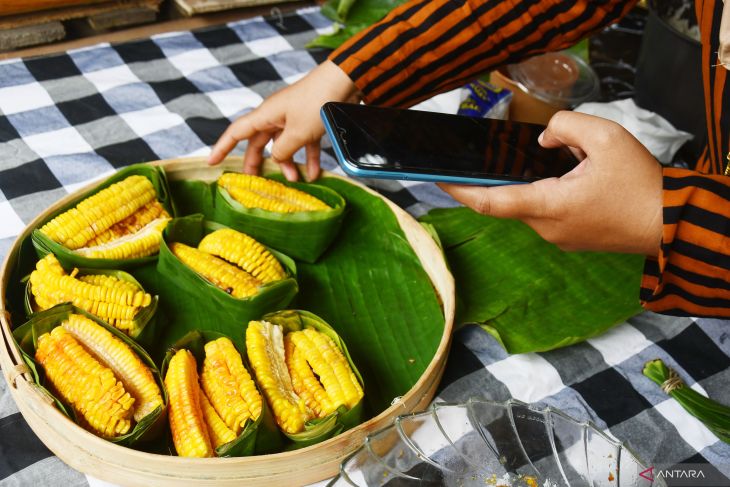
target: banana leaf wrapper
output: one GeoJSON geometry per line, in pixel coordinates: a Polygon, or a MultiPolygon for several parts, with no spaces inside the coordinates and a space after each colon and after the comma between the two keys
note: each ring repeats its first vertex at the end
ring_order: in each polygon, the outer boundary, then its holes
{"type": "Polygon", "coordinates": [[[57,408],[78,424],[78,419],[72,408],[56,397],[46,385],[46,377],[42,367],[36,362],[35,357],[38,337],[60,325],[70,314],[79,314],[87,317],[106,329],[129,346],[151,370],[152,374],[160,388],[163,398],[163,404],[151,412],[135,425],[129,433],[112,438],[106,438],[106,440],[123,446],[131,446],[137,443],[147,442],[155,439],[163,430],[166,422],[168,398],[158,369],[154,362],[144,349],[128,336],[94,316],[68,303],[53,306],[47,310],[33,314],[31,319],[13,331],[13,336],[31,373],[36,384],[41,391],[53,400],[57,408]]]}
{"type": "Polygon", "coordinates": [[[280,174],[267,177],[314,196],[331,206],[332,210],[285,213],[275,212],[254,208],[247,208],[233,199],[227,191],[216,184],[199,181],[175,181],[171,187],[175,200],[179,202],[184,213],[202,213],[209,219],[250,235],[261,243],[284,253],[295,259],[311,263],[316,262],[336,237],[341,227],[346,205],[344,198],[332,189],[318,184],[288,182],[280,174]]]}
{"type": "Polygon", "coordinates": [[[495,218],[481,215],[467,208],[435,209],[419,219],[436,228],[456,284],[457,307],[456,324],[476,324],[489,333],[510,353],[521,353],[545,351],[574,344],[596,335],[642,311],[638,295],[644,258],[638,255],[589,252],[565,252],[544,240],[521,221],[495,218]]]}
{"type": "Polygon", "coordinates": [[[158,284],[156,288],[160,297],[160,306],[164,311],[168,325],[161,343],[166,348],[188,332],[196,330],[211,330],[230,336],[236,336],[241,333],[248,321],[255,319],[268,312],[286,307],[297,293],[296,266],[291,258],[271,248],[268,249],[280,262],[288,274],[287,278],[264,285],[256,295],[246,298],[235,298],[213,284],[179,260],[169,249],[167,242],[180,242],[195,248],[205,235],[225,226],[204,220],[203,215],[199,214],[173,219],[168,225],[163,235],[157,267],[158,284]]]}
{"type": "MultiPolygon", "coordinates": [[[[305,430],[299,433],[293,434],[283,433],[292,442],[287,446],[287,450],[298,449],[318,443],[335,436],[361,423],[363,419],[363,398],[353,407],[349,409],[343,406],[328,416],[308,421],[305,425],[305,430]]],[[[313,313],[303,310],[284,310],[263,315],[262,320],[281,326],[285,334],[291,332],[311,328],[328,336],[342,352],[364,391],[364,384],[361,374],[355,366],[344,342],[332,327],[322,319],[313,313]]]]}
{"type": "Polygon", "coordinates": [[[93,189],[85,193],[49,216],[41,222],[38,228],[32,232],[32,242],[40,259],[49,253],[54,253],[64,268],[125,269],[129,269],[153,262],[157,259],[157,254],[140,258],[120,259],[105,259],[84,257],[67,248],[63,245],[52,240],[40,231],[40,227],[60,214],[74,207],[83,200],[95,194],[111,185],[132,175],[141,175],[147,177],[152,183],[157,193],[157,199],[172,217],[176,214],[173,202],[170,196],[167,179],[163,168],[147,164],[134,164],[119,171],[93,189]]]}
{"type": "MultiPolygon", "coordinates": [[[[279,452],[283,446],[282,438],[266,400],[264,398],[261,415],[254,421],[248,421],[241,433],[236,439],[215,449],[217,456],[222,457],[238,457],[279,452]]],[[[206,343],[222,337],[230,338],[243,360],[244,366],[252,377],[254,377],[247,359],[245,346],[242,340],[243,334],[228,335],[208,330],[193,330],[182,337],[170,347],[164,357],[161,369],[164,378],[172,356],[180,349],[188,349],[194,356],[200,372],[205,356],[204,347],[206,343]]],[[[170,452],[176,451],[171,447],[170,452]]]]}
{"type": "MultiPolygon", "coordinates": [[[[156,313],[158,305],[159,297],[154,295],[149,305],[139,310],[134,319],[135,325],[129,336],[145,348],[152,345],[156,337],[156,313]]],[[[118,270],[94,269],[79,269],[79,276],[94,274],[110,275],[124,281],[130,282],[136,285],[142,290],[144,290],[141,284],[130,274],[126,272],[118,270]]],[[[27,276],[25,280],[24,309],[29,320],[33,315],[40,312],[37,307],[32,293],[30,280],[27,276]]]]}

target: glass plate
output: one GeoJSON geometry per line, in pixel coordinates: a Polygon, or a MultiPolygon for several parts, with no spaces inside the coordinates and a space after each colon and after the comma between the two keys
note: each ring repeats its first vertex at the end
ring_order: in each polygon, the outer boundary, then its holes
{"type": "Polygon", "coordinates": [[[514,400],[501,403],[471,398],[466,404],[435,403],[427,411],[400,416],[389,427],[367,436],[363,446],[341,464],[339,475],[330,482],[329,486],[439,486],[548,487],[571,486],[613,487],[656,487],[665,485],[659,478],[653,482],[640,474],[648,469],[623,443],[609,437],[589,422],[580,422],[551,407],[542,409],[514,400]]]}

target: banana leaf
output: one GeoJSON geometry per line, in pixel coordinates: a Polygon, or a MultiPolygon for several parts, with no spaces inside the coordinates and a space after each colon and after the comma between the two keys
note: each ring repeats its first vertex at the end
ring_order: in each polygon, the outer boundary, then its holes
{"type": "Polygon", "coordinates": [[[155,439],[163,429],[166,421],[167,395],[158,370],[154,362],[143,348],[126,335],[90,314],[66,302],[41,312],[35,313],[31,319],[13,331],[13,338],[21,351],[24,359],[30,370],[35,382],[41,391],[51,397],[58,408],[72,420],[78,423],[78,418],[72,408],[54,395],[46,385],[46,378],[42,368],[34,359],[38,338],[58,326],[72,313],[84,315],[106,329],[131,348],[151,370],[153,376],[160,387],[163,397],[163,405],[156,408],[135,425],[129,433],[112,438],[107,438],[108,441],[124,446],[130,446],[139,442],[145,442],[155,439]]]}
{"type": "MultiPolygon", "coordinates": [[[[355,406],[349,409],[342,407],[326,417],[305,423],[305,431],[294,434],[283,433],[294,443],[288,449],[300,448],[321,442],[357,425],[363,420],[363,400],[361,399],[355,406]]],[[[313,329],[328,336],[342,352],[361,385],[364,387],[363,380],[350,355],[344,342],[331,326],[319,317],[307,311],[301,310],[284,310],[265,315],[262,319],[271,323],[282,327],[284,334],[309,328],[313,329]]]]}
{"type": "Polygon", "coordinates": [[[80,201],[125,178],[132,175],[141,175],[147,177],[152,183],[157,193],[157,198],[170,215],[175,215],[173,202],[169,194],[167,179],[164,170],[160,167],[147,164],[135,164],[121,170],[93,189],[85,193],[51,214],[39,224],[38,228],[32,232],[32,240],[38,255],[41,258],[49,253],[54,253],[64,268],[72,268],[127,269],[153,262],[157,259],[157,255],[128,259],[102,259],[85,257],[78,254],[49,238],[39,230],[43,225],[60,214],[76,206],[80,201]]]}
{"type": "Polygon", "coordinates": [[[205,221],[201,213],[171,220],[164,232],[156,272],[157,282],[151,287],[157,290],[160,296],[160,307],[164,309],[168,325],[162,337],[157,337],[164,347],[169,346],[190,331],[205,329],[218,332],[230,336],[237,336],[244,328],[246,323],[268,312],[286,307],[297,293],[296,268],[294,261],[285,255],[273,249],[269,249],[287,271],[288,277],[262,286],[259,293],[249,298],[235,298],[208,281],[173,255],[168,246],[167,242],[179,242],[195,247],[205,235],[224,226],[217,223],[205,221]]]}
{"type": "Polygon", "coordinates": [[[434,209],[420,219],[436,227],[456,282],[457,308],[456,324],[476,323],[498,340],[509,353],[544,351],[573,344],[600,333],[642,311],[638,296],[644,258],[638,255],[585,252],[565,252],[545,241],[525,224],[515,220],[498,219],[481,215],[467,208],[434,209]]]}
{"type": "Polygon", "coordinates": [[[334,49],[359,32],[382,19],[394,8],[404,3],[407,0],[329,0],[324,3],[321,10],[323,14],[335,22],[333,33],[320,35],[310,42],[307,47],[318,47],[334,49]]]}
{"type": "MultiPolygon", "coordinates": [[[[138,311],[134,319],[134,327],[128,335],[144,347],[150,346],[156,337],[156,312],[159,299],[157,295],[153,296],[150,304],[138,311]]],[[[79,269],[79,276],[94,274],[100,274],[113,276],[120,280],[133,283],[143,291],[142,285],[130,274],[126,272],[117,270],[89,269],[79,269]]],[[[31,283],[29,277],[24,279],[26,283],[24,299],[24,307],[28,320],[35,313],[39,312],[34,299],[31,288],[31,283]]]]}
{"type": "MultiPolygon", "coordinates": [[[[220,457],[238,457],[258,454],[273,453],[281,450],[282,439],[266,401],[264,401],[261,414],[255,421],[248,421],[239,436],[234,440],[216,448],[216,455],[220,457]]],[[[231,336],[212,331],[202,330],[194,330],[179,339],[166,353],[161,368],[163,376],[165,375],[172,356],[180,349],[188,349],[194,356],[199,367],[202,367],[205,356],[204,346],[208,342],[225,336],[230,339],[241,356],[245,367],[253,378],[245,351],[246,349],[242,339],[242,332],[231,336]]]]}
{"type": "Polygon", "coordinates": [[[231,197],[225,189],[218,187],[216,183],[208,183],[201,181],[177,181],[171,187],[174,199],[180,202],[184,209],[183,213],[202,213],[208,219],[246,233],[263,244],[276,249],[298,260],[309,262],[315,262],[335,238],[341,226],[345,208],[345,200],[333,190],[317,184],[287,182],[281,175],[268,175],[267,177],[315,196],[332,207],[332,210],[311,212],[280,213],[254,208],[246,208],[231,197]]]}

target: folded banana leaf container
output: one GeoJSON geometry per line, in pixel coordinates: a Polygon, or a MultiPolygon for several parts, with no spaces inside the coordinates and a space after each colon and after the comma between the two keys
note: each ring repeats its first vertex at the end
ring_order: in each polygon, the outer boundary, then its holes
{"type": "MultiPolygon", "coordinates": [[[[143,346],[151,346],[157,337],[156,314],[159,298],[158,296],[152,296],[151,304],[141,309],[134,318],[135,326],[129,333],[128,335],[143,346]]],[[[91,274],[112,276],[120,280],[132,283],[141,288],[141,284],[130,274],[126,272],[117,270],[93,269],[79,269],[79,276],[89,275],[91,274]]],[[[28,278],[25,285],[24,304],[24,308],[29,320],[38,310],[32,292],[31,282],[28,278]]]]}
{"type": "MultiPolygon", "coordinates": [[[[25,361],[21,347],[33,341],[22,335],[17,345],[12,331],[26,321],[24,279],[32,270],[40,254],[53,250],[66,268],[122,269],[139,282],[148,293],[159,296],[155,342],[173,344],[192,329],[192,325],[178,323],[186,310],[169,311],[180,302],[169,300],[170,289],[158,272],[158,256],[127,262],[85,262],[33,234],[34,230],[87,195],[100,190],[100,183],[92,184],[60,200],[34,219],[13,243],[0,270],[0,364],[10,392],[26,421],[47,447],[73,468],[114,484],[168,486],[191,485],[304,485],[335,476],[341,461],[361,446],[367,435],[390,424],[397,415],[425,408],[433,397],[444,370],[453,327],[455,304],[454,283],[441,251],[429,233],[408,214],[383,197],[356,182],[326,173],[315,185],[342,198],[340,227],[318,255],[296,255],[276,242],[258,241],[296,260],[297,295],[287,307],[309,312],[286,320],[294,327],[308,321],[311,314],[329,325],[343,343],[362,380],[365,396],[352,415],[338,414],[342,432],[313,445],[268,454],[258,453],[240,457],[195,459],[178,457],[163,449],[145,448],[140,441],[128,447],[99,438],[75,424],[37,383],[33,368],[25,361]]],[[[191,214],[209,212],[213,199],[197,198],[195,191],[211,188],[223,171],[240,171],[240,158],[229,158],[217,167],[209,167],[204,158],[189,158],[132,166],[112,176],[115,180],[135,171],[150,177],[165,208],[179,220],[196,223],[201,232],[207,231],[204,220],[191,214]]],[[[186,296],[197,328],[242,339],[246,324],[242,321],[217,325],[219,315],[201,313],[194,304],[212,300],[213,292],[200,286],[196,296],[186,296]]],[[[160,368],[165,350],[147,350],[160,368]]],[[[267,161],[264,170],[267,176],[279,171],[276,165],[267,161]]],[[[173,223],[165,237],[180,229],[173,223]]],[[[289,241],[290,247],[297,247],[296,236],[289,241]]],[[[278,310],[268,309],[254,318],[278,310]]]]}
{"type": "Polygon", "coordinates": [[[294,261],[287,256],[273,249],[268,249],[281,264],[287,273],[287,278],[261,286],[257,295],[246,298],[236,298],[214,285],[182,262],[171,251],[168,244],[175,241],[195,248],[204,236],[225,226],[216,223],[205,221],[200,213],[172,220],[164,232],[156,269],[158,278],[161,282],[157,284],[165,312],[165,319],[176,322],[174,327],[167,327],[167,332],[160,337],[161,344],[164,348],[187,332],[202,329],[217,331],[229,336],[234,336],[240,332],[248,321],[256,319],[265,313],[286,307],[297,293],[296,268],[294,261]]]}
{"type": "Polygon", "coordinates": [[[287,181],[279,174],[268,176],[271,179],[314,196],[328,205],[331,209],[320,211],[308,211],[285,213],[264,210],[259,208],[247,208],[233,198],[226,189],[220,186],[214,181],[189,180],[175,181],[172,188],[184,209],[200,211],[209,219],[246,233],[265,245],[275,248],[296,259],[311,263],[315,262],[321,256],[336,237],[342,224],[346,208],[345,200],[333,189],[322,185],[287,181]]]}
{"type": "MultiPolygon", "coordinates": [[[[216,455],[220,457],[239,457],[252,455],[256,453],[268,453],[277,451],[281,448],[282,440],[269,408],[264,400],[261,414],[255,421],[249,422],[238,437],[233,441],[216,448],[216,455]]],[[[236,349],[243,358],[244,365],[251,376],[251,370],[246,360],[245,349],[240,341],[233,337],[213,331],[203,330],[197,330],[187,333],[170,347],[164,357],[161,371],[164,378],[170,361],[177,350],[186,349],[190,351],[195,358],[199,370],[205,358],[205,344],[222,337],[227,337],[233,342],[236,349]]]]}
{"type": "Polygon", "coordinates": [[[134,341],[119,331],[90,314],[70,304],[61,304],[47,310],[34,314],[30,320],[16,329],[13,333],[16,345],[20,347],[23,358],[33,378],[35,390],[42,394],[70,419],[75,422],[78,420],[74,411],[51,392],[47,386],[43,369],[36,361],[34,357],[39,337],[60,325],[72,313],[82,315],[92,320],[104,328],[129,346],[135,353],[151,370],[154,378],[163,394],[164,406],[159,406],[148,414],[137,423],[130,432],[107,441],[120,445],[130,446],[140,441],[149,441],[160,435],[166,420],[166,396],[158,369],[147,353],[134,341]]]}
{"type": "Polygon", "coordinates": [[[157,199],[171,216],[175,214],[174,208],[169,193],[167,180],[165,172],[158,166],[153,166],[146,164],[134,164],[119,171],[102,183],[94,185],[89,189],[75,193],[63,199],[42,215],[42,217],[34,227],[32,234],[32,241],[40,258],[49,253],[54,253],[58,259],[65,268],[77,267],[82,268],[113,269],[125,269],[154,262],[157,258],[156,254],[146,257],[123,259],[93,258],[83,256],[70,250],[63,245],[54,241],[38,229],[43,225],[62,213],[76,206],[79,202],[120,181],[132,175],[138,175],[143,176],[150,180],[157,194],[157,199]]]}

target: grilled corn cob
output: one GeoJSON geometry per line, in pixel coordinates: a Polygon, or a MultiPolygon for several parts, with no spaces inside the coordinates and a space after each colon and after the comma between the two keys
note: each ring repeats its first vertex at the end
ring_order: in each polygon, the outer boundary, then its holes
{"type": "Polygon", "coordinates": [[[275,257],[262,245],[250,236],[232,229],[219,229],[205,236],[198,244],[198,249],[221,258],[236,265],[264,283],[264,284],[283,279],[285,275],[284,269],[275,257]]]}
{"type": "Polygon", "coordinates": [[[235,440],[237,436],[226,424],[217,413],[215,409],[209,401],[203,390],[199,390],[199,395],[200,405],[203,418],[206,425],[213,448],[217,448],[224,444],[235,440]]]}
{"type": "Polygon", "coordinates": [[[166,217],[161,217],[153,220],[136,232],[131,234],[127,234],[119,238],[98,245],[85,247],[76,249],[75,252],[85,257],[91,258],[108,259],[128,259],[145,257],[157,253],[159,249],[162,233],[170,219],[166,217]]]}
{"type": "Polygon", "coordinates": [[[50,238],[72,250],[81,248],[88,242],[115,224],[127,218],[156,197],[156,192],[150,180],[143,176],[133,175],[115,183],[82,201],[75,207],[54,218],[43,226],[40,230],[50,238]]]}
{"type": "Polygon", "coordinates": [[[308,328],[303,330],[288,333],[285,338],[286,361],[295,392],[304,399],[307,405],[321,417],[327,416],[341,406],[351,409],[363,398],[363,390],[358,380],[341,351],[328,336],[313,329],[308,328]]]}
{"type": "Polygon", "coordinates": [[[246,340],[247,354],[257,381],[268,403],[273,411],[276,422],[283,431],[290,434],[298,433],[304,430],[305,422],[315,417],[315,413],[308,407],[303,399],[297,395],[293,388],[292,381],[286,366],[282,328],[265,321],[250,321],[246,330],[246,340]]]}
{"type": "Polygon", "coordinates": [[[201,391],[199,387],[196,360],[188,350],[182,349],[177,351],[170,361],[164,381],[169,394],[169,420],[175,448],[179,456],[186,457],[213,457],[214,453],[207,427],[204,420],[200,402],[201,391]]]}
{"type": "Polygon", "coordinates": [[[138,422],[163,403],[160,389],[153,376],[151,371],[130,347],[107,330],[98,324],[82,315],[71,314],[66,321],[62,323],[63,328],[76,338],[92,355],[104,365],[112,370],[115,375],[122,383],[131,396],[135,399],[134,418],[138,422]]]}
{"type": "Polygon", "coordinates": [[[104,366],[85,350],[79,342],[61,325],[39,337],[35,357],[44,369],[48,380],[59,396],[73,408],[82,419],[80,423],[96,434],[109,438],[127,433],[131,426],[131,417],[135,400],[124,388],[122,382],[118,381],[111,369],[104,366]]]}
{"type": "Polygon", "coordinates": [[[200,379],[202,387],[211,403],[225,423],[236,435],[240,434],[249,419],[256,420],[261,413],[262,405],[262,399],[253,381],[243,365],[241,357],[228,337],[224,337],[208,342],[205,346],[205,356],[200,379]]]}
{"type": "Polygon", "coordinates": [[[263,283],[245,271],[217,257],[181,243],[174,242],[170,244],[170,250],[178,259],[216,286],[235,297],[240,298],[248,297],[258,293],[258,287],[263,283]]]}
{"type": "Polygon", "coordinates": [[[270,211],[279,212],[321,211],[331,209],[331,207],[312,195],[269,179],[251,175],[236,173],[225,173],[218,180],[218,185],[227,190],[230,195],[237,201],[248,208],[259,208],[270,211]]]}
{"type": "Polygon", "coordinates": [[[111,325],[130,333],[136,325],[134,320],[139,310],[151,304],[152,297],[132,282],[127,282],[108,275],[93,275],[77,277],[77,268],[68,275],[53,254],[49,254],[37,262],[36,268],[30,275],[30,288],[37,306],[42,310],[64,302],[71,302],[78,307],[97,316],[111,325]]]}

